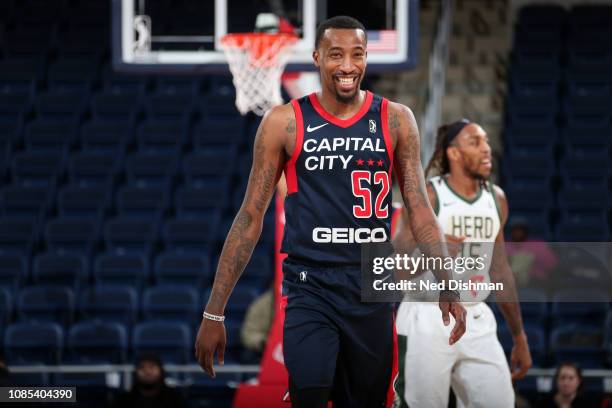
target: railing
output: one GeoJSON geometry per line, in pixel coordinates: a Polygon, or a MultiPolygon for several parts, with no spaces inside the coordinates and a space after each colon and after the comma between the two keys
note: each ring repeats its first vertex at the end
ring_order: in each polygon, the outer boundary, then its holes
{"type": "MultiPolygon", "coordinates": [[[[9,366],[9,372],[16,374],[49,373],[71,373],[76,374],[80,373],[87,374],[103,373],[107,375],[107,386],[117,388],[122,385],[125,390],[131,387],[132,374],[135,365],[53,365],[45,366],[41,365],[23,366],[9,366]],[[119,381],[123,376],[123,382],[119,381]]],[[[531,368],[527,374],[528,377],[536,377],[536,384],[539,392],[549,392],[552,388],[555,369],[531,368]]],[[[603,391],[607,393],[612,392],[612,370],[600,369],[587,369],[582,372],[584,378],[601,378],[603,391]]],[[[260,370],[260,365],[226,365],[222,366],[215,366],[215,373],[258,374],[260,370]]],[[[198,364],[184,365],[165,364],[163,369],[168,373],[203,373],[202,369],[198,364]]]]}
{"type": "MultiPolygon", "coordinates": [[[[117,388],[121,386],[126,390],[131,388],[132,374],[135,369],[133,364],[114,365],[108,364],[98,364],[96,365],[18,365],[8,367],[10,374],[37,374],[41,373],[54,374],[106,374],[106,385],[113,388],[117,388]]],[[[225,365],[214,367],[216,373],[221,374],[258,374],[260,370],[260,365],[225,365]]],[[[164,364],[164,371],[167,373],[203,373],[203,369],[197,364],[184,365],[164,364]]]]}

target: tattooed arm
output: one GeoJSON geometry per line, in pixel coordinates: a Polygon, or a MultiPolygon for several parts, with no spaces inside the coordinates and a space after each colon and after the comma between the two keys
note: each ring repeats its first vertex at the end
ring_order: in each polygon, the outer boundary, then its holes
{"type": "Polygon", "coordinates": [[[502,282],[503,288],[500,292],[496,293],[496,301],[512,334],[513,340],[513,346],[510,359],[513,380],[522,379],[532,365],[532,360],[526,335],[523,328],[523,325],[514,276],[507,261],[507,256],[505,250],[505,243],[503,232],[508,216],[508,204],[503,190],[494,184],[493,189],[500,207],[501,227],[495,241],[492,263],[490,269],[490,274],[492,282],[502,282]]]}
{"type": "MultiPolygon", "coordinates": [[[[426,255],[444,257],[449,255],[443,237],[443,232],[437,220],[431,205],[427,190],[420,159],[420,145],[419,134],[415,119],[410,109],[400,104],[389,104],[389,128],[396,141],[396,146],[394,154],[394,162],[405,207],[404,215],[408,215],[403,223],[409,225],[415,242],[426,255]]],[[[445,270],[435,270],[434,273],[438,281],[447,281],[451,277],[449,272],[445,270]]]]}
{"type": "MultiPolygon", "coordinates": [[[[411,110],[403,105],[395,103],[389,103],[388,123],[390,132],[395,145],[394,154],[394,161],[398,179],[408,218],[414,240],[424,254],[430,257],[449,257],[442,230],[437,220],[429,200],[420,159],[420,145],[419,134],[415,118],[411,110]]],[[[449,345],[454,343],[465,333],[465,310],[458,301],[457,296],[446,291],[442,291],[440,297],[440,307],[444,324],[450,324],[449,313],[454,316],[456,322],[449,339],[449,345]]],[[[432,270],[439,282],[446,282],[446,287],[451,276],[448,270],[442,269],[432,270]]]]}
{"type": "MultiPolygon", "coordinates": [[[[294,144],[295,134],[295,118],[292,105],[283,105],[268,112],[264,117],[257,132],[254,143],[253,162],[244,199],[226,238],[219,261],[211,294],[205,309],[210,314],[223,315],[230,294],[248,262],[262,231],[263,218],[283,169],[288,149],[288,145],[294,144]]],[[[218,354],[219,363],[222,364],[226,338],[224,324],[203,318],[196,341],[195,352],[200,364],[208,374],[214,377],[213,360],[214,352],[218,354]]]]}

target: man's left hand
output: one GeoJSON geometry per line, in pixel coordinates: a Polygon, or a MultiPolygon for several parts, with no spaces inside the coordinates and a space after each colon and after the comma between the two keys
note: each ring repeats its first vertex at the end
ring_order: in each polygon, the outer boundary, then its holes
{"type": "Polygon", "coordinates": [[[514,343],[511,353],[511,360],[510,358],[512,376],[512,380],[519,380],[525,377],[526,373],[532,365],[532,359],[529,348],[527,338],[524,332],[521,332],[521,334],[513,337],[514,343]]]}

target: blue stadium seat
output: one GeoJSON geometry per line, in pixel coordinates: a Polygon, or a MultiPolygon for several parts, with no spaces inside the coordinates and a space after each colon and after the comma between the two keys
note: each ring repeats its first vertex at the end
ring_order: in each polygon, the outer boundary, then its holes
{"type": "Polygon", "coordinates": [[[156,222],[146,219],[125,216],[122,216],[107,220],[104,228],[104,236],[106,247],[111,250],[128,251],[134,251],[144,253],[148,253],[152,250],[157,238],[158,232],[158,226],[156,222]]]}
{"type": "Polygon", "coordinates": [[[127,159],[126,170],[129,184],[134,184],[164,186],[169,186],[175,175],[177,170],[177,154],[169,154],[161,153],[143,152],[133,154],[127,159]]]}
{"type": "Polygon", "coordinates": [[[557,27],[562,25],[566,18],[566,9],[561,6],[552,4],[530,4],[520,8],[518,18],[519,23],[528,26],[534,26],[557,27]]]}
{"type": "Polygon", "coordinates": [[[25,91],[29,92],[33,95],[36,87],[40,82],[43,76],[44,68],[44,60],[39,56],[31,57],[24,56],[20,57],[13,57],[5,58],[0,61],[0,86],[15,91],[25,91]]]}
{"type": "Polygon", "coordinates": [[[158,220],[165,212],[168,206],[169,197],[169,193],[164,187],[146,186],[134,186],[128,185],[120,188],[117,193],[117,200],[116,207],[120,216],[128,216],[136,218],[147,218],[151,220],[158,220]]]}
{"type": "Polygon", "coordinates": [[[562,129],[562,137],[569,150],[591,148],[606,149],[612,139],[612,129],[608,124],[601,125],[597,124],[569,125],[562,129]]]}
{"type": "Polygon", "coordinates": [[[68,185],[61,190],[58,195],[58,202],[57,206],[59,215],[63,218],[77,218],[88,217],[94,220],[99,220],[105,212],[109,205],[109,192],[107,188],[93,185],[68,185]]]}
{"type": "Polygon", "coordinates": [[[537,289],[523,288],[518,291],[522,316],[526,324],[543,327],[546,324],[549,316],[548,307],[548,297],[546,292],[537,289]]]}
{"type": "Polygon", "coordinates": [[[170,363],[183,364],[189,361],[189,357],[192,352],[193,341],[191,332],[189,326],[183,323],[163,321],[143,321],[135,326],[133,330],[132,341],[132,349],[136,355],[146,352],[152,352],[156,354],[160,357],[164,364],[170,363]]]}
{"type": "Polygon", "coordinates": [[[24,288],[20,291],[17,300],[17,311],[19,319],[23,321],[30,321],[53,322],[65,327],[73,321],[75,306],[74,292],[68,287],[58,286],[34,286],[24,288]]]}
{"type": "Polygon", "coordinates": [[[572,361],[577,363],[584,368],[601,368],[605,359],[605,351],[603,345],[603,333],[601,326],[596,328],[579,324],[571,324],[558,327],[551,332],[550,343],[549,347],[554,359],[554,363],[558,364],[565,361],[572,361]]]}
{"type": "Polygon", "coordinates": [[[192,93],[161,93],[157,92],[147,96],[146,101],[146,108],[149,116],[159,118],[174,118],[188,120],[193,113],[195,99],[195,95],[192,93]]]}
{"type": "Polygon", "coordinates": [[[16,292],[21,285],[28,277],[28,272],[27,261],[25,256],[18,254],[4,253],[0,253],[0,288],[6,289],[12,292],[16,292]]]}
{"type": "Polygon", "coordinates": [[[12,165],[12,176],[14,181],[19,184],[26,185],[53,186],[57,183],[58,179],[63,171],[63,155],[55,153],[33,152],[23,152],[15,155],[12,165]]]}
{"type": "Polygon", "coordinates": [[[23,363],[35,363],[58,364],[61,360],[62,353],[64,342],[64,333],[61,327],[57,323],[43,322],[24,322],[20,323],[13,323],[6,328],[4,340],[4,346],[6,355],[6,359],[9,364],[23,363]]]}
{"type": "Polygon", "coordinates": [[[25,255],[29,255],[38,243],[38,225],[35,220],[19,218],[20,217],[5,217],[0,219],[0,252],[7,253],[17,253],[25,255]]]}
{"type": "Polygon", "coordinates": [[[514,211],[510,214],[507,224],[507,226],[512,225],[512,222],[517,219],[526,220],[528,224],[531,237],[546,240],[552,239],[552,234],[550,230],[550,209],[546,208],[544,209],[522,209],[514,211]]]}
{"type": "Polygon", "coordinates": [[[138,131],[138,149],[142,152],[153,152],[171,154],[176,154],[180,153],[187,139],[187,125],[185,121],[177,120],[157,120],[153,119],[142,123],[138,131]]]}
{"type": "Polygon", "coordinates": [[[81,285],[86,282],[89,276],[87,263],[85,257],[71,254],[55,253],[42,253],[37,255],[34,259],[32,271],[32,283],[39,285],[51,285],[66,286],[71,288],[77,293],[81,285]]]}
{"type": "Polygon", "coordinates": [[[556,236],[559,241],[572,242],[604,242],[608,240],[609,233],[608,228],[608,218],[606,212],[594,210],[574,211],[567,210],[562,213],[561,219],[557,226],[556,236]]]}
{"type": "Polygon", "coordinates": [[[107,65],[103,70],[103,89],[108,92],[126,93],[135,92],[139,95],[143,95],[145,91],[148,82],[147,77],[121,74],[116,73],[110,65],[107,65]]]}
{"type": "Polygon", "coordinates": [[[107,186],[111,184],[118,172],[121,164],[121,158],[111,153],[87,152],[81,152],[72,155],[70,160],[69,169],[69,176],[70,182],[74,184],[97,185],[103,185],[107,186]]]}
{"type": "Polygon", "coordinates": [[[609,308],[609,298],[603,291],[602,293],[592,290],[582,290],[578,289],[572,290],[559,291],[553,298],[552,309],[551,315],[553,316],[555,325],[579,324],[598,328],[602,327],[607,315],[609,308]]]}
{"type": "Polygon", "coordinates": [[[69,151],[74,144],[76,139],[76,134],[77,124],[73,121],[60,121],[40,120],[31,123],[26,126],[24,138],[26,147],[28,151],[53,152],[60,153],[64,155],[69,151]]]}
{"type": "Polygon", "coordinates": [[[539,178],[551,178],[555,171],[555,165],[553,152],[549,150],[539,151],[532,148],[526,149],[520,149],[516,148],[511,151],[507,152],[503,160],[502,166],[505,176],[513,178],[517,177],[528,178],[536,176],[539,178]]]}
{"type": "Polygon", "coordinates": [[[238,113],[235,106],[235,94],[233,90],[231,93],[223,93],[212,91],[214,92],[208,94],[201,98],[200,114],[202,118],[212,121],[227,121],[237,123],[239,123],[234,121],[242,121],[242,117],[238,113]]]}
{"type": "Polygon", "coordinates": [[[7,119],[12,119],[18,117],[22,117],[27,114],[28,114],[32,107],[31,92],[28,90],[10,90],[12,89],[5,90],[0,86],[0,119],[4,120],[7,119]]]}
{"type": "Polygon", "coordinates": [[[599,104],[610,107],[612,100],[611,84],[609,80],[604,80],[590,79],[588,80],[582,79],[580,80],[570,80],[568,84],[568,90],[567,101],[572,105],[579,109],[583,106],[587,109],[597,108],[599,104]]]}
{"type": "Polygon", "coordinates": [[[159,94],[192,94],[195,96],[199,96],[201,85],[200,80],[191,77],[164,75],[158,77],[156,83],[156,89],[159,94]]]}
{"type": "Polygon", "coordinates": [[[163,228],[163,239],[167,249],[176,249],[200,251],[204,248],[208,248],[209,244],[215,241],[216,232],[219,222],[219,218],[218,213],[215,215],[210,214],[208,218],[201,218],[179,217],[167,220],[163,228]]]}
{"type": "Polygon", "coordinates": [[[223,122],[211,120],[202,120],[195,128],[193,134],[194,146],[195,150],[207,151],[212,148],[213,149],[220,147],[235,146],[240,146],[244,140],[244,123],[241,121],[223,122]]]}
{"type": "Polygon", "coordinates": [[[590,184],[576,182],[566,181],[559,191],[558,196],[559,207],[563,211],[579,211],[584,210],[589,211],[606,211],[609,207],[609,196],[608,189],[606,184],[600,185],[600,183],[588,183],[590,184]]]}
{"type": "Polygon", "coordinates": [[[98,221],[91,217],[84,217],[80,218],[72,217],[66,218],[57,218],[48,221],[45,230],[45,241],[48,249],[55,251],[59,251],[73,253],[80,253],[86,255],[92,252],[98,241],[100,227],[98,221]]]}
{"type": "Polygon", "coordinates": [[[103,322],[96,320],[91,320],[73,324],[69,330],[67,342],[67,346],[68,356],[71,362],[75,362],[93,364],[120,364],[126,362],[128,347],[128,337],[126,327],[119,323],[107,322],[103,322]]]}
{"type": "Polygon", "coordinates": [[[111,120],[116,121],[131,122],[135,121],[136,117],[140,110],[141,97],[138,92],[128,92],[104,91],[97,94],[92,97],[92,113],[95,120],[111,120]]]}
{"type": "Polygon", "coordinates": [[[51,205],[52,194],[52,190],[47,187],[25,186],[13,185],[3,189],[1,193],[1,210],[4,216],[8,216],[21,217],[39,220],[43,219],[48,212],[51,205]]]}
{"type": "Polygon", "coordinates": [[[56,91],[48,91],[37,95],[35,103],[35,109],[39,117],[47,119],[79,120],[81,116],[85,111],[87,101],[87,97],[84,92],[72,91],[68,92],[56,91]]]}
{"type": "Polygon", "coordinates": [[[200,297],[196,288],[192,287],[163,285],[163,286],[150,287],[144,290],[142,297],[142,314],[145,319],[175,321],[185,323],[192,327],[201,321],[200,312],[202,306],[200,297]]]}
{"type": "Polygon", "coordinates": [[[263,289],[268,287],[273,279],[274,275],[274,269],[271,260],[273,254],[255,250],[240,279],[241,284],[249,285],[256,288],[263,289]]]}
{"type": "Polygon", "coordinates": [[[3,328],[9,324],[12,318],[13,312],[13,299],[11,295],[10,289],[4,287],[0,287],[0,334],[3,334],[3,328]]]}
{"type": "Polygon", "coordinates": [[[12,147],[20,141],[23,125],[23,121],[21,117],[13,117],[15,118],[4,119],[0,119],[0,135],[4,141],[9,142],[9,146],[12,150],[12,147]]]}
{"type": "Polygon", "coordinates": [[[175,207],[178,215],[183,216],[201,217],[208,213],[217,209],[223,209],[227,200],[229,191],[229,179],[225,178],[217,181],[212,181],[209,183],[202,183],[194,185],[185,185],[180,187],[175,194],[175,207]]]}
{"type": "Polygon", "coordinates": [[[129,285],[139,290],[147,281],[149,276],[147,259],[144,255],[136,253],[118,253],[108,252],[97,256],[94,263],[94,278],[97,285],[129,285]]]}
{"type": "Polygon", "coordinates": [[[553,206],[554,196],[550,187],[550,183],[546,183],[542,185],[539,183],[524,183],[520,181],[515,181],[507,184],[504,188],[508,200],[509,206],[513,212],[517,210],[520,211],[522,210],[533,211],[544,209],[550,210],[553,206]],[[534,194],[538,196],[538,200],[533,200],[534,194]]]}
{"type": "Polygon", "coordinates": [[[87,59],[76,57],[63,57],[50,65],[48,71],[48,80],[49,88],[56,91],[68,91],[89,92],[93,82],[96,77],[97,65],[97,61],[92,59],[87,59]]]}
{"type": "Polygon", "coordinates": [[[130,124],[121,121],[95,120],[86,123],[82,126],[80,139],[84,151],[92,152],[109,153],[123,158],[126,147],[132,140],[132,129],[130,124]]]}
{"type": "Polygon", "coordinates": [[[103,261],[96,261],[96,282],[99,283],[118,281],[126,284],[131,273],[133,278],[128,285],[124,284],[102,284],[88,287],[83,290],[80,297],[78,307],[78,312],[82,318],[90,320],[97,320],[107,322],[118,322],[126,325],[129,327],[136,321],[138,310],[138,299],[137,290],[141,284],[138,280],[143,281],[142,275],[134,275],[133,271],[138,268],[131,268],[127,265],[123,270],[127,276],[114,277],[109,274],[110,265],[103,265],[111,262],[107,259],[103,261]],[[98,267],[98,263],[104,264],[98,267]]]}
{"type": "Polygon", "coordinates": [[[190,286],[197,288],[202,288],[211,283],[214,274],[211,269],[209,257],[201,250],[200,253],[175,251],[166,251],[159,254],[155,260],[154,271],[155,281],[160,285],[170,284],[190,286]]]}
{"type": "Polygon", "coordinates": [[[608,126],[610,123],[610,116],[609,107],[601,105],[579,106],[568,103],[563,104],[563,110],[564,118],[568,126],[584,127],[587,126],[608,126]]]}
{"type": "Polygon", "coordinates": [[[235,149],[229,149],[224,152],[195,152],[186,156],[183,162],[183,171],[187,182],[191,184],[206,183],[232,173],[235,168],[230,164],[235,162],[235,149]]]}

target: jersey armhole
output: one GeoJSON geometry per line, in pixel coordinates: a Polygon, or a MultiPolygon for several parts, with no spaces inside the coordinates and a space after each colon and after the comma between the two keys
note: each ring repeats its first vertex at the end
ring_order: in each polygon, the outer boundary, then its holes
{"type": "Polygon", "coordinates": [[[287,196],[298,191],[298,186],[297,175],[295,167],[298,158],[301,153],[304,135],[303,120],[302,112],[298,101],[294,99],[291,102],[295,115],[296,125],[296,138],[293,153],[290,159],[285,166],[285,175],[287,186],[287,196]]]}
{"type": "Polygon", "coordinates": [[[389,162],[390,173],[393,168],[393,158],[394,156],[392,139],[391,139],[388,122],[388,101],[386,98],[382,98],[381,105],[381,120],[383,137],[390,163],[389,162]]]}
{"type": "Polygon", "coordinates": [[[502,218],[501,213],[500,206],[498,201],[496,192],[494,188],[494,184],[490,181],[488,181],[489,185],[489,188],[491,192],[495,205],[498,215],[501,224],[502,221],[502,218]]]}
{"type": "Polygon", "coordinates": [[[430,180],[426,183],[432,186],[431,187],[434,193],[435,199],[435,204],[433,209],[436,216],[438,216],[439,215],[440,201],[438,193],[432,181],[430,180]]]}

